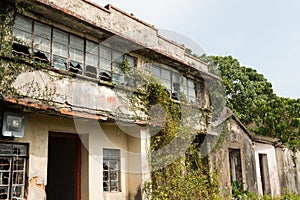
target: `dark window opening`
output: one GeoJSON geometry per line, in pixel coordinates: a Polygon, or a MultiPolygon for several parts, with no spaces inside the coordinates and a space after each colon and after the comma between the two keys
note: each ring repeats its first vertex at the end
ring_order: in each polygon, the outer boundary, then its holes
{"type": "Polygon", "coordinates": [[[88,66],[87,64],[86,69],[85,75],[91,78],[92,78],[96,79],[97,77],[97,68],[93,66],[89,65],[88,66]]]}
{"type": "Polygon", "coordinates": [[[13,43],[12,50],[13,48],[13,53],[16,55],[28,55],[30,54],[29,47],[18,43],[13,43]]]}
{"type": "Polygon", "coordinates": [[[34,52],[34,57],[35,61],[39,61],[43,63],[49,63],[48,57],[47,57],[45,52],[42,52],[38,50],[34,52]]]}

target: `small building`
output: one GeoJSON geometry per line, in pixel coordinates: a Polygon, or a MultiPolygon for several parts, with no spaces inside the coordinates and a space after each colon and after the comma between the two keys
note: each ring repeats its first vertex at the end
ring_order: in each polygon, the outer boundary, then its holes
{"type": "Polygon", "coordinates": [[[212,129],[215,134],[212,134],[209,144],[211,149],[209,156],[210,169],[216,172],[219,176],[220,187],[223,198],[231,199],[232,189],[235,187],[244,190],[248,190],[257,193],[257,186],[255,158],[255,151],[252,140],[251,134],[232,112],[229,108],[225,108],[219,117],[216,123],[212,124],[212,129]]]}

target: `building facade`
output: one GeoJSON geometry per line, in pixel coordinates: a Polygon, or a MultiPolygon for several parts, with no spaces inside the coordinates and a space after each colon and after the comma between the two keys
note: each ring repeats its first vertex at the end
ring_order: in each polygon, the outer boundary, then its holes
{"type": "Polygon", "coordinates": [[[141,190],[144,182],[149,180],[149,168],[147,156],[147,150],[149,146],[149,122],[147,114],[141,108],[133,109],[130,100],[144,93],[135,90],[147,86],[147,82],[139,82],[126,72],[142,71],[160,80],[175,102],[179,103],[184,96],[188,102],[196,104],[204,115],[199,121],[199,129],[206,129],[206,116],[209,101],[205,79],[219,80],[208,72],[207,65],[195,58],[185,53],[185,48],[159,35],[154,27],[110,5],[103,7],[86,0],[4,0],[1,3],[1,68],[2,72],[1,105],[0,109],[2,122],[0,144],[0,199],[41,199],[54,200],[139,199],[143,198],[141,190]]]}

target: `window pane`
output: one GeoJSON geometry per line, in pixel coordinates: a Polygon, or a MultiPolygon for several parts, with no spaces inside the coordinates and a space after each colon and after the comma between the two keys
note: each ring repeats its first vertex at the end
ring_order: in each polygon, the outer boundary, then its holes
{"type": "Polygon", "coordinates": [[[21,44],[28,46],[32,45],[31,44],[32,37],[31,33],[25,32],[21,30],[17,29],[14,29],[13,32],[14,37],[18,40],[14,40],[18,43],[21,44]]]}
{"type": "Polygon", "coordinates": [[[24,182],[24,173],[22,172],[14,172],[13,174],[13,178],[12,183],[15,184],[23,184],[24,182]]]}
{"type": "Polygon", "coordinates": [[[16,199],[21,199],[21,198],[23,199],[24,190],[24,186],[15,186],[13,187],[12,188],[12,195],[13,199],[18,198],[16,199]]]}
{"type": "Polygon", "coordinates": [[[67,69],[68,51],[68,34],[62,31],[55,29],[53,31],[53,66],[57,68],[66,70],[67,69]]]}
{"type": "Polygon", "coordinates": [[[103,149],[103,155],[105,158],[118,157],[120,156],[120,150],[118,149],[103,149]]]}
{"type": "Polygon", "coordinates": [[[0,198],[1,200],[4,199],[2,200],[6,199],[4,200],[8,199],[8,196],[9,188],[5,186],[0,186],[0,198]]]}
{"type": "Polygon", "coordinates": [[[68,45],[68,33],[61,31],[57,29],[54,29],[53,32],[53,38],[54,42],[62,44],[66,46],[68,45]]]}
{"type": "Polygon", "coordinates": [[[112,62],[121,63],[123,62],[123,54],[120,52],[116,51],[112,51],[112,62]]]}
{"type": "Polygon", "coordinates": [[[31,44],[31,40],[32,36],[31,37],[32,27],[32,20],[28,18],[24,17],[20,15],[17,15],[14,22],[13,30],[13,34],[17,39],[18,40],[17,42],[25,45],[29,45],[31,44]]]}
{"type": "Polygon", "coordinates": [[[45,39],[41,37],[36,36],[34,39],[34,48],[38,50],[40,50],[46,52],[50,52],[50,40],[46,39],[45,39]]]}
{"type": "Polygon", "coordinates": [[[49,39],[50,41],[51,37],[51,27],[38,22],[35,22],[34,25],[34,33],[35,37],[39,37],[47,39],[49,39]]]}
{"type": "Polygon", "coordinates": [[[162,79],[171,80],[171,72],[167,70],[163,69],[161,69],[161,77],[162,79]]]}
{"type": "Polygon", "coordinates": [[[173,73],[172,82],[172,87],[173,85],[172,90],[172,92],[176,91],[174,92],[179,92],[180,90],[180,78],[179,74],[175,73],[173,73]]]}
{"type": "Polygon", "coordinates": [[[95,43],[91,41],[87,40],[86,43],[86,52],[90,54],[97,55],[98,57],[99,48],[99,44],[95,43]]]}
{"type": "Polygon", "coordinates": [[[155,66],[153,66],[152,69],[152,73],[156,78],[160,79],[160,68],[155,66]]]}
{"type": "Polygon", "coordinates": [[[0,170],[3,171],[10,170],[11,160],[11,158],[0,157],[0,170]]]}
{"type": "Polygon", "coordinates": [[[81,38],[71,35],[70,36],[70,47],[76,49],[83,51],[84,45],[84,40],[81,38]]]}
{"type": "Polygon", "coordinates": [[[109,181],[109,172],[108,171],[104,171],[103,174],[103,181],[109,181]]]}
{"type": "Polygon", "coordinates": [[[100,55],[103,59],[104,58],[108,60],[111,60],[111,49],[107,48],[108,47],[101,46],[100,51],[100,55]]]}
{"type": "Polygon", "coordinates": [[[15,145],[14,143],[13,148],[13,154],[16,155],[24,156],[28,155],[27,148],[27,146],[25,145],[15,145]]]}
{"type": "Polygon", "coordinates": [[[10,144],[1,144],[0,142],[0,155],[11,155],[12,153],[12,145],[10,144]]]}
{"type": "Polygon", "coordinates": [[[32,20],[26,17],[20,15],[16,15],[16,16],[14,24],[14,28],[17,28],[23,31],[30,32],[32,31],[32,20]]]}
{"type": "Polygon", "coordinates": [[[102,58],[101,57],[100,64],[100,69],[106,70],[107,71],[111,71],[111,64],[110,60],[109,60],[102,58]]]}

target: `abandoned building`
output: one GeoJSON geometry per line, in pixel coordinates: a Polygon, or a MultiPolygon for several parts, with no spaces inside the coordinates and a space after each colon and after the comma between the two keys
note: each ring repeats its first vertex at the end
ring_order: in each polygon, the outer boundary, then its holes
{"type": "MultiPolygon", "coordinates": [[[[159,35],[157,29],[135,17],[111,5],[103,7],[88,0],[2,0],[0,4],[1,16],[0,64],[2,76],[0,99],[1,128],[0,147],[0,199],[13,199],[50,200],[142,199],[141,188],[144,182],[150,179],[150,171],[147,156],[150,135],[147,117],[142,110],[134,110],[129,106],[131,98],[137,94],[136,89],[144,87],[146,83],[140,82],[127,75],[126,71],[142,71],[153,76],[161,81],[174,101],[180,103],[182,93],[189,102],[196,103],[204,116],[208,115],[210,104],[209,93],[205,80],[220,80],[216,76],[209,73],[207,64],[186,53],[184,47],[159,35]]],[[[250,134],[234,115],[227,113],[223,120],[230,135],[218,144],[221,150],[210,155],[210,166],[225,175],[220,178],[223,195],[230,195],[233,180],[243,182],[243,188],[262,194],[279,195],[283,188],[287,188],[294,192],[300,193],[299,183],[300,177],[299,166],[289,166],[295,155],[284,148],[275,146],[276,142],[270,139],[255,137],[250,134]],[[270,159],[279,161],[266,168],[270,159]],[[288,178],[294,176],[293,182],[288,178]]],[[[198,129],[207,130],[209,117],[199,119],[198,129]]]]}
{"type": "MultiPolygon", "coordinates": [[[[2,130],[0,146],[0,199],[33,199],[63,200],[112,199],[127,199],[142,198],[140,193],[143,182],[149,179],[149,171],[146,151],[149,144],[146,140],[149,138],[147,122],[142,112],[132,110],[126,105],[135,88],[143,87],[127,76],[121,66],[124,62],[129,70],[143,70],[161,80],[174,100],[180,102],[179,90],[183,91],[188,101],[198,103],[199,109],[206,110],[208,102],[203,76],[213,79],[219,79],[208,72],[207,65],[199,60],[185,53],[184,47],[159,35],[156,28],[110,5],[102,7],[87,0],[1,0],[1,69],[17,70],[15,78],[13,72],[3,77],[9,84],[1,93],[1,118],[2,130]],[[188,67],[190,74],[183,75],[188,67]],[[10,77],[13,81],[9,82],[10,77]]],[[[204,130],[205,120],[201,125],[204,130]]]]}
{"type": "Polygon", "coordinates": [[[218,134],[213,135],[209,138],[207,143],[212,146],[212,150],[209,156],[209,166],[211,170],[216,170],[218,174],[222,174],[219,178],[222,196],[226,199],[231,199],[232,188],[234,184],[241,184],[242,189],[251,191],[260,195],[268,195],[274,197],[279,196],[286,192],[300,194],[299,183],[300,168],[298,164],[300,160],[299,152],[293,152],[280,143],[278,139],[264,136],[254,135],[242,124],[229,108],[225,108],[220,117],[213,125],[218,132],[218,134]]]}

